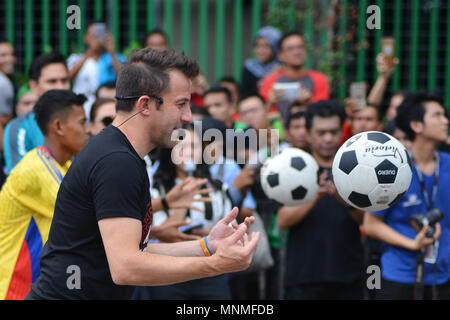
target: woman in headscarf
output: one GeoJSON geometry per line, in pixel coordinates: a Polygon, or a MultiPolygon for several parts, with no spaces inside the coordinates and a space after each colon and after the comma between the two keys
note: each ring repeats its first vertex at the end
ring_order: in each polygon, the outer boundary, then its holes
{"type": "Polygon", "coordinates": [[[244,64],[242,76],[241,95],[243,97],[260,92],[259,91],[259,81],[272,71],[273,69],[279,62],[277,58],[279,40],[281,39],[282,33],[277,29],[270,26],[266,26],[259,30],[253,42],[256,58],[252,59],[247,59],[244,64]]]}

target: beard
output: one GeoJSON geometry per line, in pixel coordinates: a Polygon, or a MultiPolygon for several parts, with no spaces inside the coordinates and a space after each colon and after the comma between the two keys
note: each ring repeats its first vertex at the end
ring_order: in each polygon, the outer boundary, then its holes
{"type": "Polygon", "coordinates": [[[177,134],[178,130],[174,129],[170,129],[172,130],[161,130],[161,133],[158,138],[156,144],[161,147],[170,149],[172,148],[179,143],[180,139],[179,138],[179,134],[177,134]]]}

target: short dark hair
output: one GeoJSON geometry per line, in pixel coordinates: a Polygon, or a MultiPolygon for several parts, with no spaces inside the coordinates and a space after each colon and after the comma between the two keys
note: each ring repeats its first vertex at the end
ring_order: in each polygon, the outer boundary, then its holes
{"type": "Polygon", "coordinates": [[[415,137],[415,133],[412,129],[410,125],[410,121],[416,121],[423,122],[425,113],[426,112],[425,103],[430,102],[437,102],[442,106],[447,117],[448,117],[447,109],[443,106],[443,102],[441,96],[433,92],[424,91],[420,91],[415,93],[411,93],[406,96],[403,101],[399,106],[397,110],[397,115],[395,119],[395,122],[398,128],[405,132],[408,138],[413,141],[415,137]]]}
{"type": "Polygon", "coordinates": [[[151,30],[146,34],[144,41],[144,47],[145,47],[147,39],[151,36],[155,34],[159,34],[164,37],[168,46],[169,44],[169,40],[168,36],[165,31],[159,28],[155,28],[151,30]]]}
{"type": "MultiPolygon", "coordinates": [[[[177,52],[173,49],[165,50],[158,50],[150,48],[136,49],[130,54],[127,60],[122,66],[118,75],[116,83],[116,93],[117,97],[137,96],[151,94],[156,96],[169,89],[170,81],[168,72],[172,70],[178,70],[191,80],[199,74],[199,65],[195,60],[188,57],[181,52],[177,52]]],[[[137,99],[118,99],[116,106],[116,110],[131,111],[135,104],[137,99]]]]}
{"type": "Polygon", "coordinates": [[[100,85],[97,89],[95,94],[96,98],[98,98],[98,94],[101,89],[104,88],[110,89],[114,89],[116,88],[116,84],[115,81],[109,81],[107,82],[106,82],[100,85]]]}
{"type": "Polygon", "coordinates": [[[209,94],[216,93],[221,93],[225,94],[226,98],[229,103],[232,103],[233,99],[232,100],[232,95],[231,91],[227,88],[222,86],[214,86],[210,88],[203,94],[203,97],[205,97],[209,94]]]}
{"type": "Polygon", "coordinates": [[[295,107],[304,107],[306,109],[308,105],[303,103],[299,100],[293,100],[293,101],[289,103],[288,108],[289,112],[293,112],[291,110],[295,107]]]}
{"type": "Polygon", "coordinates": [[[291,113],[289,114],[286,121],[285,126],[286,130],[288,130],[290,125],[293,120],[302,118],[306,118],[306,112],[304,111],[297,111],[299,112],[291,113]]]}
{"type": "Polygon", "coordinates": [[[379,122],[383,122],[382,121],[384,117],[384,116],[382,112],[379,107],[375,106],[377,105],[367,103],[365,107],[366,108],[371,108],[375,109],[375,110],[377,114],[377,119],[379,122]]]}
{"type": "Polygon", "coordinates": [[[260,94],[256,93],[253,93],[249,94],[243,97],[239,100],[239,104],[240,103],[243,101],[253,97],[257,98],[261,101],[264,106],[265,106],[266,102],[262,96],[260,94]]]}
{"type": "Polygon", "coordinates": [[[395,124],[395,119],[388,121],[384,127],[384,129],[383,131],[388,134],[393,135],[394,132],[397,127],[396,122],[395,124]]]}
{"type": "Polygon", "coordinates": [[[31,80],[33,80],[37,82],[41,75],[41,72],[44,67],[50,64],[56,63],[60,63],[64,65],[67,70],[67,66],[64,58],[60,53],[56,52],[51,52],[53,53],[46,53],[41,55],[34,59],[31,65],[30,70],[29,76],[31,80]]]}
{"type": "Polygon", "coordinates": [[[5,38],[1,36],[0,37],[0,44],[7,43],[11,45],[13,44],[8,40],[5,38]]]}
{"type": "Polygon", "coordinates": [[[192,104],[191,107],[191,113],[194,114],[200,114],[204,116],[208,116],[210,115],[208,111],[205,107],[197,106],[199,105],[192,104]]]}
{"type": "Polygon", "coordinates": [[[303,39],[304,39],[303,35],[299,32],[297,31],[291,31],[282,35],[281,39],[279,40],[278,47],[281,52],[283,42],[289,37],[294,36],[299,36],[303,39]]]}
{"type": "Polygon", "coordinates": [[[115,99],[109,98],[99,98],[98,97],[92,105],[92,106],[90,110],[90,121],[94,121],[95,117],[96,119],[98,109],[104,104],[109,103],[115,103],[115,99]]]}
{"type": "Polygon", "coordinates": [[[36,121],[40,129],[44,135],[48,135],[48,125],[55,115],[61,119],[65,119],[69,112],[73,107],[73,105],[83,107],[83,105],[88,99],[82,94],[76,94],[70,90],[64,90],[56,89],[54,90],[50,90],[43,94],[36,103],[33,109],[36,121]]]}
{"type": "Polygon", "coordinates": [[[339,103],[334,100],[321,100],[317,102],[310,104],[306,112],[306,127],[309,131],[311,129],[313,120],[314,117],[329,118],[329,117],[338,116],[340,121],[341,126],[345,118],[345,111],[343,107],[339,103]]]}
{"type": "Polygon", "coordinates": [[[234,84],[239,90],[239,84],[236,79],[232,76],[228,75],[229,76],[224,76],[220,78],[218,82],[220,83],[221,82],[225,82],[234,84]]]}

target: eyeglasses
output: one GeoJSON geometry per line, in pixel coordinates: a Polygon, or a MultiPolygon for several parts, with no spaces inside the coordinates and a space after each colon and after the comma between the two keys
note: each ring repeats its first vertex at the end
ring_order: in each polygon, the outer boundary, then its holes
{"type": "Polygon", "coordinates": [[[255,44],[254,47],[256,49],[260,48],[263,49],[270,49],[272,48],[271,45],[267,44],[255,44]]]}
{"type": "Polygon", "coordinates": [[[103,123],[105,127],[109,126],[113,121],[114,119],[111,117],[108,116],[103,118],[99,121],[103,123]]]}
{"type": "Polygon", "coordinates": [[[306,50],[306,46],[304,45],[299,45],[295,46],[288,46],[283,49],[284,50],[288,52],[292,52],[296,50],[306,50]]]}
{"type": "Polygon", "coordinates": [[[143,95],[125,96],[116,96],[115,98],[118,100],[134,100],[139,98],[145,95],[147,96],[155,99],[159,105],[161,105],[163,104],[163,100],[161,97],[151,94],[143,94],[143,95]]]}

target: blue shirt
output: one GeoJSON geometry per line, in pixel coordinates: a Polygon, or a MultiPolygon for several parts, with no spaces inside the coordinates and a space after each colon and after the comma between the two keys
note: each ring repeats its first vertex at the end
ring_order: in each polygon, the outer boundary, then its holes
{"type": "Polygon", "coordinates": [[[24,157],[27,152],[39,146],[44,144],[44,137],[36,121],[34,112],[30,112],[19,116],[10,121],[5,128],[3,137],[5,162],[8,173],[12,170],[17,163],[24,157]]]}
{"type": "MultiPolygon", "coordinates": [[[[444,216],[440,223],[442,232],[439,241],[439,246],[436,264],[436,276],[435,278],[433,265],[425,262],[425,272],[424,285],[440,284],[444,283],[450,279],[450,155],[445,153],[439,153],[440,159],[440,168],[437,193],[434,206],[441,209],[444,216]]],[[[384,222],[396,231],[407,237],[414,239],[417,233],[411,225],[409,220],[411,216],[417,213],[423,213],[427,212],[427,208],[426,201],[422,192],[416,172],[413,170],[412,180],[409,188],[401,200],[392,207],[388,209],[371,213],[383,218],[384,222]]],[[[381,257],[382,271],[382,275],[385,279],[398,282],[412,284],[414,282],[417,252],[385,244],[385,250],[381,257]]],[[[434,174],[430,176],[423,174],[425,185],[430,198],[432,193],[434,174]]]]}
{"type": "MultiPolygon", "coordinates": [[[[114,64],[110,53],[106,52],[100,57],[98,61],[98,65],[99,85],[101,85],[107,82],[112,81],[116,81],[116,72],[114,68],[114,64]]],[[[126,59],[127,58],[119,53],[116,53],[116,57],[119,62],[119,63],[123,63],[126,59]]]]}

